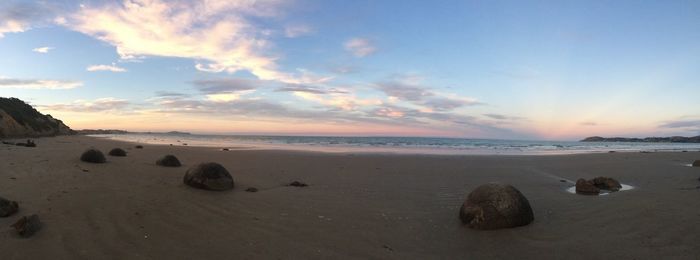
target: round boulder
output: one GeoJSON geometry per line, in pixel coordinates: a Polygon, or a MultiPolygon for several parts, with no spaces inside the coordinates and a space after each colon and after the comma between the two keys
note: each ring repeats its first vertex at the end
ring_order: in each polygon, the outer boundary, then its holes
{"type": "Polygon", "coordinates": [[[179,162],[178,158],[173,155],[167,155],[157,160],[156,163],[157,165],[167,167],[180,167],[181,165],[180,160],[179,162]]]}
{"type": "Polygon", "coordinates": [[[527,225],[534,220],[534,215],[529,202],[520,191],[510,185],[494,183],[490,183],[478,187],[469,194],[467,199],[461,207],[459,216],[462,222],[471,228],[483,230],[489,230],[505,228],[510,228],[527,225]]]}
{"type": "Polygon", "coordinates": [[[593,183],[597,188],[612,191],[619,191],[622,187],[620,183],[616,180],[612,178],[608,177],[604,177],[600,176],[602,177],[597,177],[593,179],[593,183]]]}
{"type": "Polygon", "coordinates": [[[700,160],[695,160],[692,165],[694,167],[700,167],[700,160]]]}
{"type": "Polygon", "coordinates": [[[582,178],[577,180],[576,185],[576,193],[578,194],[591,195],[598,195],[600,192],[600,188],[596,187],[596,185],[592,182],[594,181],[588,181],[582,178]]]}
{"type": "Polygon", "coordinates": [[[8,200],[2,197],[0,197],[0,217],[7,217],[12,215],[17,212],[19,207],[17,202],[8,200]]]}
{"type": "Polygon", "coordinates": [[[103,163],[107,162],[102,152],[96,149],[88,149],[88,150],[84,152],[81,156],[80,160],[85,162],[94,163],[103,163]]]}
{"type": "Polygon", "coordinates": [[[114,148],[108,153],[110,156],[125,157],[127,155],[126,151],[120,148],[114,148]]]}
{"type": "Polygon", "coordinates": [[[208,163],[202,163],[195,165],[188,169],[184,177],[183,182],[189,186],[201,189],[219,191],[228,190],[234,188],[234,182],[232,177],[226,169],[221,164],[210,162],[208,163]]]}

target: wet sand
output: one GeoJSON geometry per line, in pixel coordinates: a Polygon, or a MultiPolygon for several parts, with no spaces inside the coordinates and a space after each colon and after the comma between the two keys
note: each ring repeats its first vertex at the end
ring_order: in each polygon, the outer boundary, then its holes
{"type": "Polygon", "coordinates": [[[0,145],[0,196],[20,202],[20,213],[7,218],[0,218],[0,250],[3,259],[417,259],[662,259],[697,259],[700,255],[700,169],[685,166],[700,157],[700,153],[618,153],[542,156],[461,156],[322,153],[291,151],[239,150],[223,151],[214,148],[144,145],[145,149],[134,149],[134,144],[81,136],[36,139],[37,148],[0,145]],[[535,222],[525,227],[491,231],[472,230],[459,223],[458,210],[469,191],[489,181],[513,184],[528,198],[535,214],[535,222]],[[188,166],[205,161],[220,162],[233,174],[236,187],[233,191],[216,192],[193,189],[182,184],[182,178],[188,166]],[[578,178],[591,178],[608,175],[636,188],[604,196],[586,196],[567,193],[566,189],[578,178]],[[19,239],[10,225],[22,216],[37,213],[45,227],[30,239],[19,239]],[[108,157],[105,165],[79,162],[80,153],[93,146],[107,153],[111,148],[120,147],[128,151],[128,157],[108,157]],[[185,166],[178,168],[157,167],[154,161],[166,154],[175,154],[185,166]],[[311,186],[302,188],[284,186],[297,179],[311,186]],[[257,193],[244,192],[249,187],[259,188],[257,193]]]}

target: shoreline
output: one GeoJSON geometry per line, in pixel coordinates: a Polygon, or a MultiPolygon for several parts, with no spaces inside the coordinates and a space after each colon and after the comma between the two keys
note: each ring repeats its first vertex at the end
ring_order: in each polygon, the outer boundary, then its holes
{"type": "MultiPolygon", "coordinates": [[[[696,147],[681,148],[643,149],[632,148],[585,150],[555,150],[545,150],[507,149],[498,149],[494,147],[488,148],[468,148],[462,149],[450,148],[428,147],[395,146],[351,145],[306,144],[300,143],[289,143],[239,142],[226,145],[225,140],[223,145],[219,143],[209,142],[193,141],[181,142],[178,138],[168,141],[156,138],[142,139],[134,139],[124,138],[123,135],[90,135],[90,137],[119,141],[152,145],[181,146],[201,147],[238,150],[265,150],[298,151],[333,153],[343,154],[348,153],[386,154],[423,155],[469,156],[473,155],[478,156],[490,156],[494,155],[503,156],[540,156],[561,155],[582,154],[644,152],[700,152],[700,148],[696,147]]],[[[182,140],[188,136],[177,136],[182,140]]]]}
{"type": "Polygon", "coordinates": [[[192,146],[144,145],[144,149],[135,149],[132,143],[81,136],[63,136],[36,139],[37,148],[0,145],[0,196],[20,202],[20,213],[8,218],[0,218],[0,226],[8,227],[21,215],[38,214],[46,227],[30,239],[18,239],[9,228],[0,229],[0,248],[9,259],[66,258],[190,259],[271,258],[342,259],[357,258],[408,259],[457,258],[484,259],[519,257],[523,259],[599,257],[603,251],[606,257],[625,259],[671,258],[690,259],[700,254],[700,229],[697,225],[700,169],[684,165],[700,158],[700,153],[606,153],[547,156],[460,155],[456,156],[309,152],[270,150],[238,150],[224,151],[192,146]],[[470,190],[489,182],[511,183],[526,196],[533,208],[536,220],[526,227],[481,232],[467,228],[458,219],[458,210],[470,190]],[[232,191],[214,192],[193,189],[182,184],[182,178],[188,167],[203,161],[220,162],[234,175],[235,187],[232,191]],[[571,183],[561,181],[600,176],[610,176],[636,188],[631,190],[595,197],[567,193],[571,183]],[[87,164],[79,161],[80,154],[91,146],[106,152],[115,147],[127,149],[128,157],[108,157],[106,164],[87,164]],[[184,164],[179,168],[156,167],[155,160],[166,154],[175,154],[184,164]],[[308,183],[308,187],[300,188],[284,186],[296,180],[308,183]],[[258,193],[244,192],[247,187],[257,187],[258,193]]]}

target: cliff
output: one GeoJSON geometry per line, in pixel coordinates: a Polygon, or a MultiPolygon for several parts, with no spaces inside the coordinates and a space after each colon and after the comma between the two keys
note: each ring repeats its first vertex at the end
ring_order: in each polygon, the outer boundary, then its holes
{"type": "Polygon", "coordinates": [[[700,143],[700,136],[688,137],[677,136],[669,137],[657,137],[635,138],[630,138],[618,137],[606,138],[598,136],[589,137],[580,141],[582,142],[649,142],[672,143],[700,143]]]}
{"type": "Polygon", "coordinates": [[[46,115],[42,114],[26,103],[16,98],[0,98],[0,137],[28,137],[49,136],[71,134],[74,132],[60,120],[54,118],[50,115],[46,115]]]}

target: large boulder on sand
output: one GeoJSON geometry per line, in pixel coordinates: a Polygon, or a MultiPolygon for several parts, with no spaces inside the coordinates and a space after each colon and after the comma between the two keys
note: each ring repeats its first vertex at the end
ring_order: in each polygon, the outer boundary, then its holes
{"type": "Polygon", "coordinates": [[[157,165],[167,167],[180,167],[181,165],[180,160],[179,162],[178,158],[173,155],[167,155],[157,160],[156,163],[157,165]]]}
{"type": "Polygon", "coordinates": [[[85,162],[96,163],[104,163],[107,161],[106,160],[102,152],[96,149],[89,149],[82,154],[80,160],[85,162]]]}
{"type": "Polygon", "coordinates": [[[485,230],[517,227],[526,225],[530,223],[534,220],[534,214],[528,201],[520,191],[510,185],[491,183],[480,186],[470,193],[467,199],[461,207],[459,216],[462,222],[471,228],[485,230]]]}
{"type": "Polygon", "coordinates": [[[234,182],[232,177],[226,169],[221,164],[210,162],[208,163],[202,163],[195,165],[189,169],[187,171],[184,177],[183,182],[188,185],[197,188],[208,190],[222,191],[232,189],[234,186],[234,182]]]}
{"type": "Polygon", "coordinates": [[[596,187],[596,185],[592,182],[594,181],[588,181],[584,179],[578,179],[576,183],[576,193],[578,194],[591,195],[598,195],[600,192],[600,188],[596,187]]]}
{"type": "Polygon", "coordinates": [[[124,157],[127,155],[126,151],[120,148],[115,148],[109,151],[111,152],[107,153],[111,156],[124,157]]]}
{"type": "Polygon", "coordinates": [[[597,177],[592,180],[594,184],[597,188],[612,191],[619,191],[622,187],[620,183],[616,180],[612,178],[608,177],[604,177],[600,176],[602,177],[597,177]]]}
{"type": "Polygon", "coordinates": [[[692,165],[694,167],[700,167],[700,160],[695,160],[692,165]]]}
{"type": "Polygon", "coordinates": [[[17,202],[8,200],[2,197],[0,197],[0,217],[7,217],[12,215],[18,211],[18,204],[17,202]]]}

